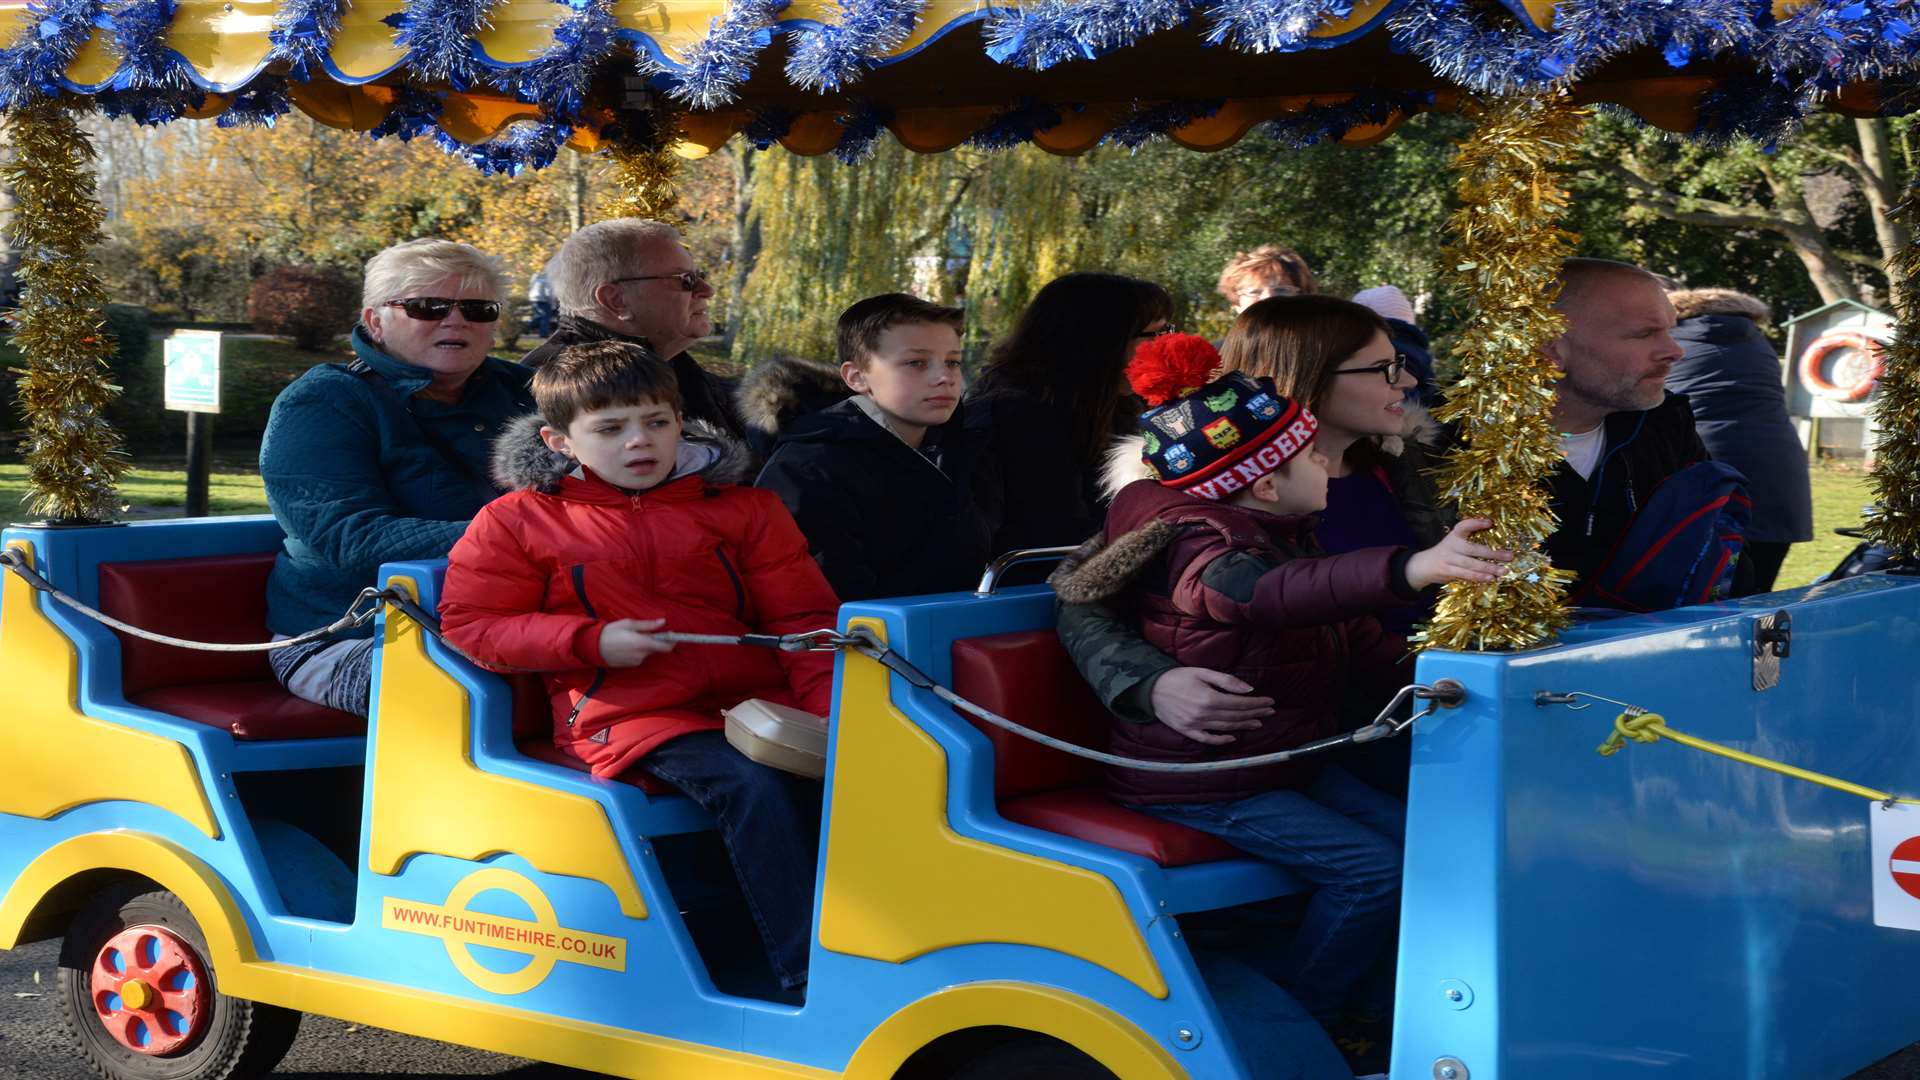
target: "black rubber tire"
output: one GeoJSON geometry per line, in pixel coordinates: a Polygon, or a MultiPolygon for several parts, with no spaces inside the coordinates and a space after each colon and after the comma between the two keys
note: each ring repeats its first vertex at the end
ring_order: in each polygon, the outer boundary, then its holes
{"type": "Polygon", "coordinates": [[[948,1074],[950,1080],[1118,1080],[1115,1074],[1084,1053],[1065,1043],[1045,1036],[1022,1035],[973,1051],[948,1074]]]}
{"type": "Polygon", "coordinates": [[[253,1080],[271,1073],[292,1045],[301,1018],[300,1012],[226,996],[218,991],[218,977],[208,957],[205,937],[183,903],[170,892],[154,890],[149,882],[123,882],[103,890],[75,918],[62,945],[58,975],[62,1015],[82,1057],[105,1080],[253,1080]],[[209,1023],[202,1037],[182,1050],[164,1057],[141,1054],[123,1047],[102,1027],[92,1006],[91,967],[102,946],[121,930],[142,924],[165,927],[198,953],[212,993],[209,1023]]]}

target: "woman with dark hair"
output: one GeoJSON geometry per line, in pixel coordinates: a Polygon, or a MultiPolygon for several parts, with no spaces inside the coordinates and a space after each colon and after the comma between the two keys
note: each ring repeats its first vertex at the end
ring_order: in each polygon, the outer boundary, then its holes
{"type": "Polygon", "coordinates": [[[1132,429],[1136,404],[1124,379],[1125,366],[1140,343],[1169,330],[1173,303],[1167,291],[1151,282],[1108,273],[1072,273],[1053,280],[1036,294],[969,393],[970,407],[987,409],[991,420],[993,450],[1004,489],[1002,526],[994,538],[995,552],[1078,543],[1097,531],[1105,513],[1099,490],[1101,467],[1115,436],[1132,429]]]}
{"type": "MultiPolygon", "coordinates": [[[[1404,398],[1413,378],[1391,342],[1386,321],[1366,307],[1322,294],[1267,298],[1248,307],[1237,319],[1221,350],[1225,369],[1273,379],[1280,394],[1307,404],[1320,422],[1315,444],[1328,462],[1327,504],[1314,535],[1329,555],[1378,546],[1429,547],[1454,524],[1425,472],[1438,431],[1422,409],[1404,398]]],[[[1271,711],[1271,700],[1244,696],[1249,687],[1233,677],[1206,669],[1184,668],[1151,646],[1124,619],[1095,604],[1064,604],[1059,617],[1059,636],[1081,672],[1115,713],[1143,723],[1158,719],[1220,737],[1250,728],[1271,711]]],[[[1140,447],[1130,438],[1114,446],[1104,485],[1109,492],[1140,477],[1140,447]]],[[[1426,605],[1414,605],[1381,614],[1385,629],[1402,636],[1428,615],[1426,605]]],[[[1394,787],[1392,765],[1383,770],[1365,769],[1381,786],[1394,787]]]]}

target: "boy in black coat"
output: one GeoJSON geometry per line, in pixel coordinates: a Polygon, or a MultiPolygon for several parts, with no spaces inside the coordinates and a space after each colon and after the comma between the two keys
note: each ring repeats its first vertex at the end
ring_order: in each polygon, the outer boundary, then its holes
{"type": "Polygon", "coordinates": [[[790,423],[755,483],[778,494],[800,525],[815,559],[843,601],[971,589],[987,561],[994,520],[980,477],[986,468],[986,430],[962,414],[961,311],[897,293],[868,298],[852,306],[838,319],[837,344],[840,373],[853,395],[840,403],[790,423]]]}

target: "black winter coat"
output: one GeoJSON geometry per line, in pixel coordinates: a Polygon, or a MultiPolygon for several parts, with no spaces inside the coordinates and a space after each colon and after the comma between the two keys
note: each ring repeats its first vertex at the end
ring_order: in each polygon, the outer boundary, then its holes
{"type": "Polygon", "coordinates": [[[990,556],[989,544],[997,518],[987,455],[987,434],[964,405],[947,424],[930,430],[919,452],[867,415],[860,398],[851,398],[820,412],[795,419],[786,427],[755,485],[777,493],[799,524],[815,560],[843,601],[966,590],[975,587],[990,556]]]}
{"type": "Polygon", "coordinates": [[[1542,545],[1556,567],[1574,572],[1582,581],[1602,566],[1656,486],[1679,469],[1709,457],[1696,431],[1687,398],[1669,393],[1661,405],[1647,411],[1612,413],[1605,421],[1606,446],[1591,478],[1583,478],[1564,461],[1551,474],[1551,508],[1560,524],[1542,545]]]}
{"type": "MultiPolygon", "coordinates": [[[[688,419],[701,420],[714,425],[733,438],[746,439],[746,430],[734,405],[735,381],[706,371],[687,352],[667,359],[676,376],[682,401],[682,413],[688,419]]],[[[550,360],[562,349],[571,345],[600,341],[619,341],[653,347],[645,339],[621,334],[583,317],[568,315],[560,318],[558,327],[548,339],[525,355],[520,362],[536,369],[550,360]]]]}
{"type": "Polygon", "coordinates": [[[1715,460],[1731,465],[1746,476],[1753,509],[1747,540],[1764,543],[1802,542],[1813,539],[1812,501],[1806,453],[1788,415],[1779,357],[1752,317],[1740,313],[1716,312],[1681,319],[1672,335],[1686,353],[1672,368],[1666,381],[1669,390],[1687,395],[1700,439],[1715,460]]]}
{"type": "MultiPolygon", "coordinates": [[[[1101,490],[1101,467],[1082,464],[1073,445],[1073,418],[1067,411],[1020,387],[995,386],[984,377],[967,399],[970,408],[985,413],[991,436],[993,458],[1000,475],[1002,521],[992,544],[997,554],[1018,549],[1078,545],[1101,530],[1106,509],[1101,490]]],[[[1133,433],[1137,402],[1123,406],[1116,412],[1116,436],[1133,433]]]]}

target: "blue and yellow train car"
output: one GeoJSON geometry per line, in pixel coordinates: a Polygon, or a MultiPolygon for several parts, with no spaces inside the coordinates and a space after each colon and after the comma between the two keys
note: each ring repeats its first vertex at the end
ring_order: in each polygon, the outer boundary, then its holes
{"type": "MultiPolygon", "coordinates": [[[[255,653],[192,652],[121,635],[7,573],[0,595],[0,761],[0,948],[63,935],[60,987],[81,1053],[114,1079],[250,1076],[270,1072],[306,1012],[627,1077],[1236,1078],[1342,1076],[1339,1055],[1298,1010],[1248,1006],[1236,960],[1191,942],[1207,913],[1299,892],[1299,883],[1206,837],[1108,804],[1090,765],[973,721],[865,654],[842,652],[837,674],[809,987],[802,1001],[769,990],[704,814],[680,794],[591,778],[550,749],[545,698],[465,662],[394,604],[381,613],[371,723],[289,699],[255,653]]],[[[1667,744],[1596,756],[1616,709],[1574,709],[1589,693],[1649,707],[1697,735],[1888,789],[1920,775],[1920,580],[1874,574],[1780,595],[1582,625],[1552,647],[1514,654],[1427,654],[1421,682],[1457,681],[1465,698],[1416,722],[1392,1076],[1474,1080],[1842,1076],[1920,1038],[1919,932],[1875,926],[1864,800],[1667,744]],[[1790,641],[1765,633],[1779,611],[1790,616],[1790,641]]],[[[197,641],[263,641],[263,582],[281,535],[270,518],[7,530],[3,544],[58,590],[132,625],[197,641]]],[[[1105,721],[1052,635],[1052,594],[1028,587],[846,606],[841,630],[867,629],[934,681],[1021,723],[1085,744],[1105,721]]],[[[382,583],[433,610],[442,564],[388,565],[382,583]]]]}

